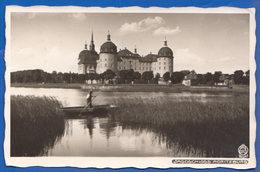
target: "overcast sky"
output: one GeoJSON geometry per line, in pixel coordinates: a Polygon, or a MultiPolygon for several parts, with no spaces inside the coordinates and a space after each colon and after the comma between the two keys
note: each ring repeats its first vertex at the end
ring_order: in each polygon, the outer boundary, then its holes
{"type": "Polygon", "coordinates": [[[241,70],[245,71],[249,69],[249,14],[243,14],[153,14],[145,13],[141,14],[119,13],[115,14],[101,13],[25,13],[17,12],[11,14],[11,71],[34,69],[42,69],[48,72],[56,71],[59,72],[77,72],[78,55],[84,48],[85,41],[89,45],[91,37],[91,31],[93,28],[95,49],[99,53],[100,47],[107,39],[108,29],[111,35],[111,41],[116,44],[118,50],[125,47],[134,52],[135,45],[139,54],[145,56],[151,52],[157,54],[159,50],[163,45],[166,36],[169,47],[173,50],[174,56],[174,71],[187,70],[194,70],[198,73],[202,73],[220,71],[224,73],[232,73],[236,70],[241,70]]]}

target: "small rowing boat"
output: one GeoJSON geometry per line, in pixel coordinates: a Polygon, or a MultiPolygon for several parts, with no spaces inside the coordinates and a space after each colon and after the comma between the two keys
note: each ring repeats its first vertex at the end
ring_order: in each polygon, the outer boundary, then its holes
{"type": "Polygon", "coordinates": [[[95,105],[95,106],[84,108],[87,106],[79,106],[67,107],[63,107],[61,108],[64,113],[70,115],[77,115],[81,113],[82,115],[95,114],[103,114],[108,113],[108,112],[117,108],[117,106],[113,105],[95,105]]]}

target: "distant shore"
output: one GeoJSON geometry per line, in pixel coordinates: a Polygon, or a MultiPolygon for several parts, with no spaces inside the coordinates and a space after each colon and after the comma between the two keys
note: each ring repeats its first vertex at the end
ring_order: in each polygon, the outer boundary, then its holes
{"type": "Polygon", "coordinates": [[[12,83],[11,86],[12,87],[36,88],[52,88],[73,89],[91,89],[95,90],[99,89],[103,89],[103,91],[108,91],[129,92],[181,92],[185,91],[198,92],[240,92],[249,93],[249,86],[247,85],[234,85],[233,89],[229,89],[225,86],[207,86],[209,85],[201,86],[192,86],[188,87],[181,84],[166,85],[148,84],[110,84],[106,85],[98,84],[91,84],[69,83],[48,83],[44,84],[32,83],[12,83]]]}

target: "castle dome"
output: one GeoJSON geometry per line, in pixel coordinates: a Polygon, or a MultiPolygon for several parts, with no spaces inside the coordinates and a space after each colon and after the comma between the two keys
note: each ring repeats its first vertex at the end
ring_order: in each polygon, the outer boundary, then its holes
{"type": "Polygon", "coordinates": [[[98,56],[97,53],[94,53],[87,50],[82,50],[79,55],[79,59],[78,57],[79,61],[80,59],[79,64],[84,64],[91,63],[95,64],[98,56]]]}
{"type": "Polygon", "coordinates": [[[167,46],[167,42],[166,40],[164,46],[165,44],[165,46],[161,48],[158,52],[158,57],[173,57],[173,51],[167,46]]]}
{"type": "Polygon", "coordinates": [[[111,42],[110,38],[110,34],[108,34],[107,42],[106,42],[102,44],[100,49],[100,53],[113,53],[113,54],[117,53],[117,46],[112,42],[111,42]]]}

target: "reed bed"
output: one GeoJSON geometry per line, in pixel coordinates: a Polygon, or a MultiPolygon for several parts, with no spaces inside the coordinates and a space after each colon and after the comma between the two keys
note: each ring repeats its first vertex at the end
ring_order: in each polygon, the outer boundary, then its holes
{"type": "Polygon", "coordinates": [[[145,99],[141,97],[130,98],[124,97],[119,98],[114,102],[119,108],[116,112],[116,116],[123,127],[128,128],[144,130],[151,130],[159,135],[157,135],[158,142],[166,142],[169,148],[173,147],[177,144],[185,151],[189,150],[189,148],[197,149],[202,154],[207,157],[238,157],[237,148],[242,144],[249,145],[249,96],[245,94],[235,95],[229,97],[215,97],[202,102],[202,98],[194,97],[169,98],[162,97],[145,99]]]}
{"type": "Polygon", "coordinates": [[[49,148],[52,148],[57,141],[63,135],[65,127],[65,117],[62,112],[59,108],[63,105],[56,98],[52,97],[48,97],[26,96],[16,95],[18,96],[11,96],[11,156],[39,156],[46,155],[49,148]]]}

